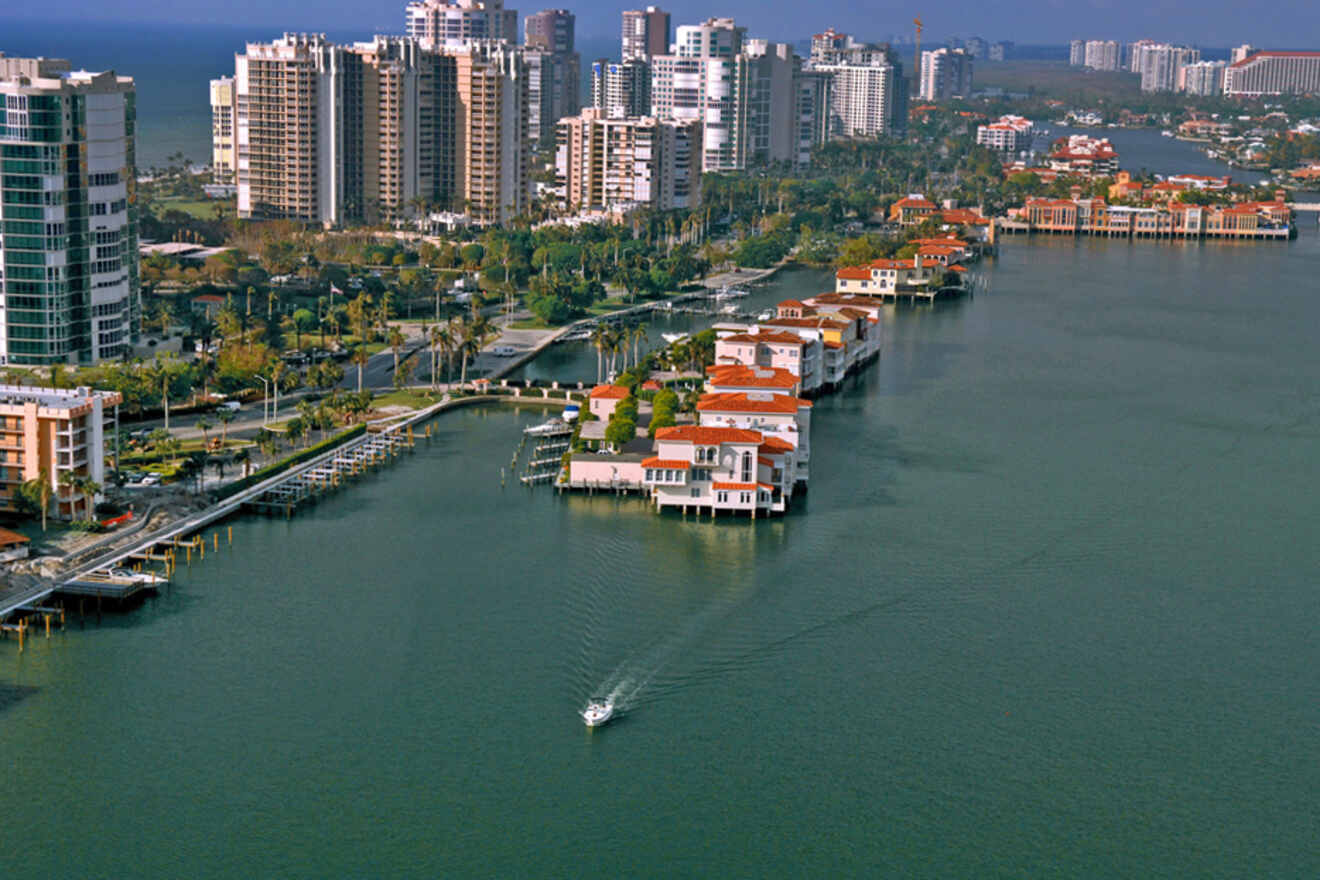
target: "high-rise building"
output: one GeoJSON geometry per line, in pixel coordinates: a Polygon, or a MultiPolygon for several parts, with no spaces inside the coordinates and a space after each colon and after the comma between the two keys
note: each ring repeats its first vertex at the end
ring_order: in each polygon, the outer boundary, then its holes
{"type": "Polygon", "coordinates": [[[1028,149],[1031,145],[1034,125],[1032,121],[1019,116],[1005,115],[993,123],[977,126],[977,143],[991,149],[1004,152],[1013,153],[1028,149]]]}
{"type": "Polygon", "coordinates": [[[235,61],[238,216],[259,219],[285,218],[332,226],[391,218],[412,211],[418,203],[448,206],[457,198],[455,133],[458,101],[456,60],[451,55],[423,50],[416,39],[381,37],[351,46],[333,45],[321,35],[287,35],[268,44],[251,43],[235,61]]]}
{"type": "Polygon", "coordinates": [[[968,37],[965,43],[964,48],[971,57],[975,59],[985,59],[988,53],[989,44],[985,39],[978,36],[968,37]]]}
{"type": "Polygon", "coordinates": [[[818,56],[826,60],[812,63],[812,70],[829,74],[831,78],[829,113],[831,135],[837,137],[871,137],[901,129],[905,123],[907,87],[902,75],[901,61],[887,47],[855,45],[845,49],[824,51],[818,56]]]}
{"type": "Polygon", "coordinates": [[[503,0],[414,0],[407,5],[405,12],[406,35],[420,41],[424,48],[458,48],[473,40],[505,40],[513,43],[517,38],[517,11],[503,8],[503,0]]]}
{"type": "Polygon", "coordinates": [[[1312,94],[1320,92],[1320,52],[1257,51],[1247,57],[1228,66],[1225,72],[1224,91],[1225,95],[1246,96],[1289,94],[1312,94]]]}
{"type": "Polygon", "coordinates": [[[530,201],[529,145],[526,137],[528,125],[528,72],[521,50],[504,42],[482,41],[448,52],[455,58],[457,87],[455,200],[479,223],[502,223],[523,210],[530,201]]]}
{"type": "Polygon", "coordinates": [[[924,100],[945,100],[956,97],[967,97],[972,93],[973,63],[971,56],[961,49],[942,48],[937,50],[922,52],[920,94],[924,100]]]}
{"type": "Polygon", "coordinates": [[[700,158],[701,124],[697,121],[659,120],[653,117],[609,118],[596,108],[587,108],[578,115],[562,119],[557,126],[556,181],[562,204],[570,211],[601,210],[641,204],[659,210],[697,207],[700,200],[700,158]]]}
{"type": "Polygon", "coordinates": [[[234,81],[232,76],[210,80],[210,102],[212,118],[212,154],[211,165],[213,183],[232,185],[236,183],[236,155],[235,140],[237,109],[234,81]]]}
{"type": "Polygon", "coordinates": [[[1012,54],[1015,47],[1015,43],[1011,41],[998,41],[991,44],[988,54],[988,60],[995,62],[1002,62],[1007,60],[1012,54]]]}
{"type": "Polygon", "coordinates": [[[733,19],[709,19],[701,25],[678,27],[674,54],[652,57],[652,112],[659,118],[702,121],[704,129],[701,167],[706,171],[741,169],[755,162],[801,162],[798,144],[800,128],[795,117],[801,98],[799,77],[801,61],[787,44],[745,39],[745,29],[735,25],[733,19]]]}
{"type": "Polygon", "coordinates": [[[1158,41],[1143,39],[1125,45],[1125,62],[1121,65],[1131,72],[1140,74],[1140,59],[1142,51],[1146,47],[1159,45],[1158,41]]]}
{"type": "Polygon", "coordinates": [[[72,71],[68,60],[0,57],[0,230],[0,287],[4,308],[0,310],[0,363],[33,365],[92,363],[126,354],[139,335],[140,314],[136,226],[131,207],[135,182],[136,90],[132,79],[109,72],[72,71]]]}
{"type": "Polygon", "coordinates": [[[797,149],[796,165],[804,166],[810,163],[812,150],[828,141],[831,135],[831,118],[835,77],[831,72],[805,69],[797,73],[797,109],[795,118],[797,149]]]}
{"type": "Polygon", "coordinates": [[[1230,55],[1229,64],[1235,64],[1244,60],[1256,52],[1256,49],[1249,44],[1244,44],[1230,49],[1230,55]]]}
{"type": "Polygon", "coordinates": [[[553,142],[557,119],[578,113],[581,105],[580,58],[574,50],[575,16],[566,10],[554,9],[536,13],[525,19],[525,58],[528,64],[529,114],[528,137],[533,144],[553,142]]]}
{"type": "Polygon", "coordinates": [[[1180,76],[1179,90],[1190,94],[1204,96],[1219,95],[1223,90],[1224,74],[1227,64],[1222,61],[1198,61],[1183,67],[1180,76]]]}
{"type": "Polygon", "coordinates": [[[605,59],[599,59],[592,64],[592,78],[591,89],[592,105],[604,111],[605,115],[614,118],[644,116],[651,113],[651,66],[647,61],[635,58],[622,62],[611,62],[605,59]]]}
{"type": "Polygon", "coordinates": [[[6,451],[4,464],[0,469],[0,509],[18,510],[18,488],[24,481],[48,479],[51,493],[51,514],[62,519],[91,519],[100,493],[88,494],[70,484],[68,476],[88,477],[94,483],[103,484],[106,458],[105,430],[114,425],[122,395],[113,391],[94,391],[87,388],[63,389],[30,386],[0,385],[0,423],[4,426],[6,451]]]}
{"type": "Polygon", "coordinates": [[[1120,69],[1121,53],[1121,47],[1117,41],[1109,40],[1090,40],[1085,43],[1084,56],[1084,66],[1093,70],[1106,71],[1116,71],[1120,69]]]}
{"type": "Polygon", "coordinates": [[[573,53],[575,48],[575,15],[564,9],[549,9],[528,16],[524,21],[524,43],[529,48],[555,53],[573,53]]]}
{"type": "Polygon", "coordinates": [[[745,29],[735,25],[733,19],[709,19],[701,25],[678,27],[675,45],[676,53],[652,56],[652,114],[660,118],[703,122],[704,128],[701,167],[703,171],[737,170],[745,167],[747,94],[746,73],[742,52],[745,29]]]}
{"type": "Polygon", "coordinates": [[[843,51],[856,45],[850,35],[836,32],[832,27],[821,33],[813,35],[810,46],[809,62],[813,65],[835,63],[843,51]]]}
{"type": "Polygon", "coordinates": [[[1085,40],[1074,39],[1070,41],[1070,47],[1069,60],[1070,66],[1084,66],[1085,62],[1085,40]]]}
{"type": "Polygon", "coordinates": [[[556,122],[561,118],[575,114],[581,108],[580,89],[580,59],[577,53],[557,53],[534,49],[527,49],[522,52],[528,68],[528,139],[534,145],[553,142],[556,122]]]}
{"type": "Polygon", "coordinates": [[[1152,43],[1145,41],[1139,44],[1134,44],[1133,66],[1135,71],[1141,75],[1141,89],[1145,92],[1178,91],[1182,68],[1201,59],[1199,50],[1186,47],[1178,47],[1163,43],[1152,43]]]}
{"type": "Polygon", "coordinates": [[[634,59],[649,60],[652,56],[667,54],[670,49],[670,14],[654,6],[649,6],[642,10],[627,10],[622,13],[621,46],[621,57],[624,62],[634,59]]]}

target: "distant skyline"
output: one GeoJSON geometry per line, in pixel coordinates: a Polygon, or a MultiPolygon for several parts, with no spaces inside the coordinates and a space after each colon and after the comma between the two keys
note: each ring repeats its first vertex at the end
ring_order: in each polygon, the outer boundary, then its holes
{"type": "MultiPolygon", "coordinates": [[[[925,24],[923,39],[933,44],[958,35],[1031,44],[1063,44],[1074,38],[1134,40],[1142,37],[1223,48],[1245,42],[1265,48],[1320,48],[1320,16],[1311,0],[1284,0],[1271,6],[1268,15],[1241,3],[1212,0],[1195,4],[1173,0],[1024,0],[1009,8],[999,5],[932,0],[901,6],[891,3],[862,5],[836,0],[826,3],[769,5],[748,0],[729,0],[716,4],[688,1],[656,4],[672,13],[674,26],[698,22],[712,15],[735,17],[752,35],[794,41],[831,26],[866,40],[885,40],[897,35],[911,40],[913,16],[920,14],[925,24]]],[[[124,0],[114,5],[115,17],[108,18],[105,4],[91,0],[59,0],[5,14],[2,20],[101,21],[206,24],[299,30],[346,30],[393,33],[402,31],[404,1],[387,0],[368,5],[346,0],[233,0],[225,4],[181,4],[159,0],[124,0]]],[[[524,15],[558,5],[576,12],[579,39],[618,36],[620,11],[647,5],[594,0],[578,3],[529,3],[505,2],[524,15]]]]}

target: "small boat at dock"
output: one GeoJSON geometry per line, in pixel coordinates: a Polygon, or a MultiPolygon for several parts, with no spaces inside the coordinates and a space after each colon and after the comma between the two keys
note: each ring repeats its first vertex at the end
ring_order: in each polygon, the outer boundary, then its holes
{"type": "Polygon", "coordinates": [[[567,422],[559,418],[553,418],[541,424],[525,428],[524,433],[528,435],[540,437],[545,436],[554,436],[572,433],[573,429],[567,422]]]}

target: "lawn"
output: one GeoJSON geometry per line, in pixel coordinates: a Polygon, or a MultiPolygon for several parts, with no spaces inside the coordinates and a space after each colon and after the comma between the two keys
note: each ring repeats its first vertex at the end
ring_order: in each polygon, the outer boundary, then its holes
{"type": "Polygon", "coordinates": [[[233,216],[236,205],[235,199],[209,199],[193,200],[178,198],[166,198],[158,201],[162,211],[177,210],[199,219],[208,220],[213,220],[216,206],[223,206],[227,211],[229,216],[233,216]]]}
{"type": "Polygon", "coordinates": [[[377,408],[388,406],[405,406],[415,409],[421,409],[437,402],[440,397],[420,391],[408,389],[394,391],[374,399],[372,405],[377,408]]]}

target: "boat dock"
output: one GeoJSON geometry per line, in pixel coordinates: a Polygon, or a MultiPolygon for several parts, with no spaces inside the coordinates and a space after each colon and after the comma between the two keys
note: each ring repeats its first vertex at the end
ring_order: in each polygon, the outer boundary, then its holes
{"type": "MultiPolygon", "coordinates": [[[[21,647],[33,615],[45,616],[47,629],[52,616],[64,617],[63,606],[51,604],[56,595],[68,598],[95,599],[98,616],[105,600],[121,603],[167,586],[179,562],[190,566],[195,556],[201,562],[208,551],[218,553],[222,544],[221,531],[202,536],[203,528],[248,509],[290,516],[300,506],[397,457],[398,453],[415,445],[413,426],[445,408],[471,399],[446,400],[390,424],[369,426],[367,432],[292,468],[245,489],[200,512],[150,531],[128,544],[105,551],[55,579],[0,594],[0,633],[17,632],[21,647]]],[[[232,526],[224,531],[223,546],[232,545],[232,526]]]]}

